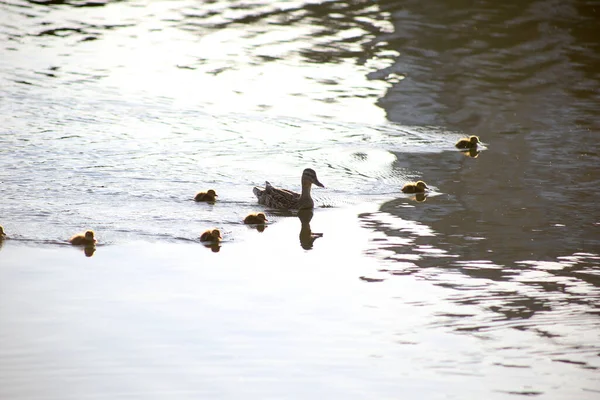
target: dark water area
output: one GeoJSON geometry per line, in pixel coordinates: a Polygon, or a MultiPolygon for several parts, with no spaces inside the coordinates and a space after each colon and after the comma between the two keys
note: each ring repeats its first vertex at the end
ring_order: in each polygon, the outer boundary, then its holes
{"type": "Polygon", "coordinates": [[[470,1],[42,1],[0,0],[0,220],[10,239],[0,243],[0,395],[26,399],[71,398],[94,392],[101,398],[315,398],[456,398],[596,398],[600,392],[600,206],[600,1],[470,1]],[[266,210],[271,223],[260,233],[239,223],[246,213],[258,210],[251,188],[267,181],[294,189],[301,170],[309,164],[327,188],[312,191],[317,207],[309,225],[290,214],[266,210]],[[64,239],[83,227],[95,228],[101,244],[86,264],[65,249],[64,239]],[[197,233],[208,226],[218,226],[226,235],[220,252],[213,253],[197,245],[197,233]],[[485,145],[480,152],[462,153],[453,147],[458,137],[478,134],[485,145]],[[424,179],[433,189],[425,198],[400,193],[403,182],[424,179]],[[216,188],[220,199],[214,206],[191,202],[195,190],[216,188]],[[72,391],[59,387],[43,365],[54,366],[72,391]],[[305,246],[309,228],[324,235],[305,246]],[[30,379],[40,382],[39,389],[24,387],[30,379]]]}

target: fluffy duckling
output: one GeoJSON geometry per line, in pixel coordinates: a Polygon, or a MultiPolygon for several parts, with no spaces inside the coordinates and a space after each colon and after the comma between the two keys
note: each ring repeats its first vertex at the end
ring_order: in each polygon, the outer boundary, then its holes
{"type": "Polygon", "coordinates": [[[204,242],[219,243],[222,239],[220,230],[216,229],[209,229],[202,233],[200,237],[200,241],[204,242]]]}
{"type": "Polygon", "coordinates": [[[472,149],[477,148],[477,144],[482,144],[478,137],[476,136],[471,136],[467,138],[463,138],[458,141],[455,146],[460,149],[472,149]]]}
{"type": "Polygon", "coordinates": [[[94,232],[92,230],[88,230],[84,233],[76,234],[69,239],[69,242],[73,245],[83,245],[88,246],[93,245],[97,242],[94,236],[94,232]]]}
{"type": "Polygon", "coordinates": [[[263,224],[267,221],[268,221],[265,214],[261,212],[257,213],[252,213],[246,216],[244,220],[245,225],[246,224],[263,224]]]}
{"type": "Polygon", "coordinates": [[[198,192],[195,196],[194,200],[197,202],[215,202],[218,196],[214,190],[211,189],[205,192],[198,192]]]}
{"type": "Polygon", "coordinates": [[[419,181],[415,182],[412,182],[408,183],[403,186],[402,191],[404,193],[421,193],[425,192],[426,189],[429,189],[425,182],[423,181],[419,181]]]}

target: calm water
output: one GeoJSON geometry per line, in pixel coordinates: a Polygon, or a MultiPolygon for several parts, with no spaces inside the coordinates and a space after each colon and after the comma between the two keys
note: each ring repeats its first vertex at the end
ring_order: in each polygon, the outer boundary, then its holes
{"type": "Polygon", "coordinates": [[[592,1],[525,1],[513,6],[492,1],[260,2],[211,1],[30,2],[0,0],[0,221],[11,238],[0,249],[0,397],[23,399],[94,398],[419,398],[597,398],[600,394],[600,206],[600,116],[600,4],[592,1]],[[326,187],[312,190],[318,207],[309,225],[293,216],[267,211],[271,223],[262,234],[239,223],[248,212],[259,210],[251,188],[266,181],[297,190],[302,168],[313,167],[326,187]],[[71,234],[92,227],[102,244],[91,258],[63,244],[71,234]],[[217,254],[196,243],[200,231],[215,225],[224,231],[225,242],[217,254]],[[487,147],[476,157],[467,157],[452,146],[464,134],[479,134],[487,147]],[[405,181],[423,178],[434,190],[422,203],[398,191],[405,181]],[[214,188],[221,197],[215,205],[193,203],[194,192],[214,188]],[[324,234],[309,251],[299,245],[307,227],[324,234]]]}

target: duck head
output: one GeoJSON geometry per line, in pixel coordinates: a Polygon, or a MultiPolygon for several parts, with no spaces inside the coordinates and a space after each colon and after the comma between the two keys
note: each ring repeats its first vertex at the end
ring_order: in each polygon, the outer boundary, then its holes
{"type": "Polygon", "coordinates": [[[316,173],[313,169],[309,168],[307,168],[303,171],[302,178],[302,182],[303,186],[306,183],[311,183],[316,185],[320,187],[324,187],[324,186],[318,179],[316,173]]]}
{"type": "Polygon", "coordinates": [[[424,181],[417,181],[415,185],[418,189],[422,190],[429,189],[429,188],[424,181]]]}
{"type": "Polygon", "coordinates": [[[473,145],[482,144],[478,137],[479,136],[470,136],[469,138],[469,142],[473,145]]]}

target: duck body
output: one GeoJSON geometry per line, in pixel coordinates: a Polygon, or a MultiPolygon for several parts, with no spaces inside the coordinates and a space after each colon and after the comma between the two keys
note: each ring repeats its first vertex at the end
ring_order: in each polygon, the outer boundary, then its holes
{"type": "Polygon", "coordinates": [[[78,234],[75,235],[70,238],[69,241],[72,245],[79,245],[90,246],[95,244],[96,240],[94,236],[94,232],[91,230],[86,231],[86,232],[78,234]]]}
{"type": "Polygon", "coordinates": [[[246,224],[264,224],[267,220],[266,216],[264,213],[258,212],[260,213],[252,213],[245,217],[244,222],[246,224]]]}
{"type": "Polygon", "coordinates": [[[425,182],[423,181],[418,181],[416,182],[412,182],[408,183],[403,186],[402,191],[404,193],[424,193],[426,189],[429,189],[425,182]]]}
{"type": "Polygon", "coordinates": [[[455,146],[460,149],[473,149],[477,148],[478,144],[482,144],[477,136],[469,136],[471,137],[461,139],[457,142],[455,146]]]}
{"type": "Polygon", "coordinates": [[[195,195],[194,200],[197,202],[215,202],[218,196],[214,190],[211,189],[205,192],[199,192],[195,195]]]}
{"type": "Polygon", "coordinates": [[[222,239],[220,231],[217,229],[208,229],[202,233],[200,237],[200,241],[205,242],[215,243],[219,243],[222,239]]]}
{"type": "Polygon", "coordinates": [[[301,180],[302,188],[302,192],[298,193],[284,189],[273,187],[269,182],[265,182],[265,188],[254,187],[253,192],[258,199],[258,203],[271,208],[282,209],[314,209],[314,202],[311,196],[311,188],[312,184],[322,187],[325,187],[318,179],[316,173],[313,169],[308,168],[303,171],[301,180]]]}

